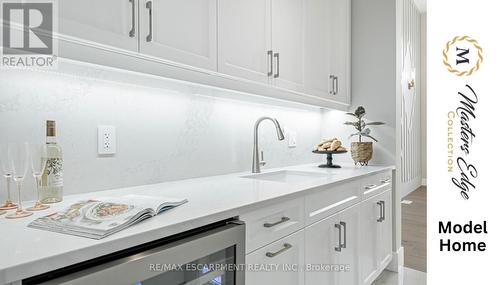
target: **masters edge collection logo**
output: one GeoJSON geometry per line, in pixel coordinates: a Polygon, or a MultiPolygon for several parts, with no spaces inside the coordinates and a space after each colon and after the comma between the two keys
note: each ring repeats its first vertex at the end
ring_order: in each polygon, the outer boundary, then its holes
{"type": "Polygon", "coordinates": [[[464,35],[465,36],[457,36],[447,42],[445,47],[442,53],[443,57],[443,63],[449,72],[458,76],[469,76],[476,72],[480,67],[483,61],[483,50],[476,40],[468,36],[464,35]]]}
{"type": "Polygon", "coordinates": [[[57,61],[57,45],[53,36],[56,31],[57,23],[57,9],[55,0],[33,0],[29,1],[13,0],[0,0],[1,30],[2,50],[1,54],[0,67],[5,68],[55,68],[57,61]]]}

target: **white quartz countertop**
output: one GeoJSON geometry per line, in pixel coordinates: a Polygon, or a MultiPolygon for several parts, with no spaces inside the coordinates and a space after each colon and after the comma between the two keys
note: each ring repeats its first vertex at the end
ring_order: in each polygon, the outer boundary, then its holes
{"type": "Polygon", "coordinates": [[[78,195],[64,196],[64,202],[54,205],[48,211],[36,212],[32,217],[16,220],[8,220],[0,215],[0,284],[12,282],[108,254],[215,222],[240,215],[242,211],[281,199],[302,195],[307,191],[311,192],[335,184],[379,172],[393,169],[393,166],[375,166],[357,167],[346,165],[339,169],[330,169],[318,168],[316,164],[308,164],[277,169],[263,170],[263,173],[285,169],[329,174],[291,183],[258,180],[240,177],[251,173],[247,172],[168,182],[156,184],[87,193],[78,195]],[[189,202],[101,240],[96,240],[29,228],[27,224],[38,217],[45,215],[82,199],[115,196],[119,196],[132,193],[168,197],[187,198],[189,202]]]}

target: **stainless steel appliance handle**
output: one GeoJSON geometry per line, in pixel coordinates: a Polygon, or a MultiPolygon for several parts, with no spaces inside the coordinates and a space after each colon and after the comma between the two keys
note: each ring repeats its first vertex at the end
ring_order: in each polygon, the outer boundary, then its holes
{"type": "Polygon", "coordinates": [[[341,252],[342,246],[341,238],[342,238],[341,228],[340,224],[336,224],[334,225],[338,230],[338,234],[339,246],[337,246],[335,247],[335,251],[341,252]]]}
{"type": "Polygon", "coordinates": [[[276,58],[277,70],[275,76],[274,74],[274,78],[278,78],[280,75],[280,62],[279,53],[275,53],[274,56],[276,58]]]}
{"type": "Polygon", "coordinates": [[[292,244],[287,243],[283,244],[283,248],[275,252],[267,252],[266,255],[267,257],[272,258],[292,248],[294,246],[290,245],[292,244]]]}
{"type": "Polygon", "coordinates": [[[134,0],[129,0],[129,1],[131,4],[132,22],[132,26],[130,31],[129,32],[129,37],[135,37],[135,33],[136,28],[135,17],[136,1],[134,0]]]}
{"type": "Polygon", "coordinates": [[[269,77],[273,75],[273,52],[272,50],[268,50],[267,52],[269,63],[268,61],[269,67],[267,75],[269,76],[269,77]]]}
{"type": "Polygon", "coordinates": [[[383,201],[378,201],[377,204],[379,207],[379,215],[380,215],[378,219],[377,218],[377,222],[382,222],[384,220],[383,217],[384,219],[383,214],[383,210],[382,206],[383,208],[382,204],[383,206],[383,201]]]}
{"type": "Polygon", "coordinates": [[[289,221],[290,219],[291,218],[285,216],[280,219],[282,220],[272,223],[264,223],[263,226],[267,228],[270,228],[276,226],[285,222],[289,221]]]}
{"type": "Polygon", "coordinates": [[[346,239],[347,234],[346,233],[346,222],[342,222],[341,220],[340,224],[343,228],[343,243],[341,245],[342,248],[346,248],[347,244],[346,239]]]}
{"type": "Polygon", "coordinates": [[[152,1],[148,1],[146,4],[146,8],[148,9],[149,21],[149,33],[146,39],[147,42],[151,42],[153,39],[153,14],[152,9],[153,11],[153,6],[152,1]]]}

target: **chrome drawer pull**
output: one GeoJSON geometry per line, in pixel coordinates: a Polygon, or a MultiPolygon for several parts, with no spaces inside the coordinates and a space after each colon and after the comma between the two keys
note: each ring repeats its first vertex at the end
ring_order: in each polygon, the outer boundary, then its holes
{"type": "Polygon", "coordinates": [[[363,187],[365,188],[363,189],[368,190],[372,189],[378,186],[375,184],[370,184],[363,187]]]}
{"type": "Polygon", "coordinates": [[[151,42],[153,39],[153,14],[152,9],[153,11],[153,5],[151,1],[147,1],[149,2],[146,2],[146,8],[148,9],[149,21],[149,33],[146,38],[147,43],[148,42],[151,42]]]}
{"type": "Polygon", "coordinates": [[[377,220],[377,222],[382,222],[384,219],[383,207],[384,203],[383,201],[378,201],[377,204],[379,207],[379,212],[380,216],[379,217],[377,220]]]}
{"type": "Polygon", "coordinates": [[[267,53],[269,61],[269,69],[267,74],[268,76],[269,77],[273,75],[273,52],[272,50],[268,50],[267,53]]]}
{"type": "Polygon", "coordinates": [[[270,228],[275,226],[281,224],[290,220],[290,218],[286,217],[282,217],[280,221],[273,223],[265,223],[263,226],[267,228],[270,228]]]}
{"type": "Polygon", "coordinates": [[[384,179],[380,180],[380,182],[386,184],[384,183],[388,183],[391,182],[391,178],[386,178],[388,179],[384,179]]]}
{"type": "Polygon", "coordinates": [[[343,237],[344,241],[341,245],[340,244],[341,248],[346,248],[346,222],[340,222],[340,225],[343,226],[343,237]]]}
{"type": "Polygon", "coordinates": [[[274,74],[274,78],[278,78],[280,75],[280,57],[279,53],[275,53],[274,56],[276,58],[276,62],[277,70],[275,76],[274,74]]]}
{"type": "Polygon", "coordinates": [[[132,7],[131,11],[132,15],[132,26],[130,31],[129,32],[129,37],[135,37],[136,24],[135,23],[135,0],[129,0],[130,4],[131,2],[132,7]]]}
{"type": "Polygon", "coordinates": [[[288,243],[286,243],[282,246],[284,247],[278,251],[273,253],[274,252],[268,252],[267,251],[266,256],[272,258],[292,248],[292,245],[288,243]]]}
{"type": "Polygon", "coordinates": [[[381,202],[383,211],[382,212],[383,216],[382,214],[382,221],[385,221],[386,216],[385,213],[386,212],[385,209],[385,201],[379,201],[381,202]]]}
{"type": "Polygon", "coordinates": [[[342,239],[341,226],[338,224],[333,225],[338,229],[339,236],[338,237],[339,242],[339,246],[334,247],[335,251],[341,252],[342,246],[341,237],[342,239]]]}

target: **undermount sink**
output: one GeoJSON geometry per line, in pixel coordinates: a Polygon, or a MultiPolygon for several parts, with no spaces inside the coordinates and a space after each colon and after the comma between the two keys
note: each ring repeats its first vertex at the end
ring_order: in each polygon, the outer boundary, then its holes
{"type": "Polygon", "coordinates": [[[244,178],[254,179],[261,180],[278,182],[289,183],[294,183],[307,181],[330,176],[331,174],[326,174],[311,172],[299,171],[283,170],[278,171],[264,173],[261,173],[243,176],[241,177],[244,178]]]}

